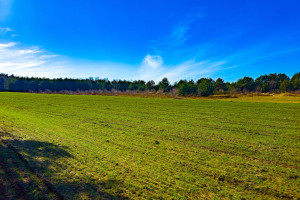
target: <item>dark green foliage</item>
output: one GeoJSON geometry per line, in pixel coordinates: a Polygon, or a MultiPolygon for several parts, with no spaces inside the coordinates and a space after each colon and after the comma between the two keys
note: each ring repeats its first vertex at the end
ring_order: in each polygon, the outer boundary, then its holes
{"type": "Polygon", "coordinates": [[[157,85],[153,80],[146,82],[142,80],[131,81],[121,80],[116,80],[110,81],[107,79],[95,79],[91,78],[87,79],[77,79],[61,78],[55,79],[27,77],[18,77],[13,75],[9,76],[5,74],[0,74],[0,91],[27,92],[72,92],[96,90],[106,91],[110,91],[114,90],[123,92],[128,91],[156,91],[161,90],[164,92],[170,92],[172,88],[178,89],[178,95],[187,96],[207,96],[215,94],[258,92],[288,92],[298,90],[300,89],[300,72],[294,75],[291,80],[286,74],[276,74],[263,75],[259,77],[254,81],[254,79],[250,77],[245,77],[240,79],[236,82],[229,83],[220,78],[215,81],[213,79],[203,78],[199,79],[195,84],[193,80],[188,81],[186,80],[181,80],[171,85],[167,78],[163,78],[157,85]]]}
{"type": "Polygon", "coordinates": [[[253,91],[255,87],[255,83],[253,78],[249,77],[245,77],[243,78],[238,80],[236,84],[236,87],[241,91],[247,91],[245,92],[253,91]]]}
{"type": "Polygon", "coordinates": [[[298,73],[297,73],[292,77],[291,82],[292,85],[294,90],[299,90],[300,88],[300,72],[298,73]]]}
{"type": "Polygon", "coordinates": [[[157,89],[155,87],[155,83],[152,79],[151,81],[148,81],[145,86],[145,89],[148,90],[152,90],[155,89],[153,90],[157,89]]]}
{"type": "Polygon", "coordinates": [[[223,79],[219,78],[214,82],[214,86],[215,90],[214,88],[214,93],[220,93],[224,92],[228,90],[228,88],[223,79]]]}
{"type": "Polygon", "coordinates": [[[162,81],[160,81],[158,85],[159,85],[159,89],[165,91],[163,92],[168,92],[171,90],[171,86],[170,83],[167,78],[163,78],[162,81]]]}
{"type": "Polygon", "coordinates": [[[192,82],[183,81],[178,84],[178,94],[184,96],[193,96],[197,95],[197,86],[192,82]]]}
{"type": "Polygon", "coordinates": [[[202,78],[197,81],[198,90],[201,96],[208,96],[213,94],[214,90],[214,81],[212,79],[202,78]]]}
{"type": "Polygon", "coordinates": [[[144,91],[145,89],[145,82],[141,80],[137,81],[133,81],[132,84],[131,82],[128,88],[129,90],[133,90],[144,91]]]}
{"type": "Polygon", "coordinates": [[[280,92],[284,92],[291,91],[293,88],[292,84],[289,82],[291,81],[285,80],[281,82],[280,85],[280,92]]]}
{"type": "Polygon", "coordinates": [[[279,91],[280,84],[285,80],[288,80],[289,82],[289,78],[287,75],[283,74],[276,74],[276,73],[274,74],[264,75],[257,78],[255,82],[258,87],[259,85],[259,89],[260,87],[261,92],[274,92],[279,91]]]}
{"type": "Polygon", "coordinates": [[[0,74],[0,91],[4,91],[5,89],[5,83],[8,77],[8,76],[4,74],[0,74]]]}
{"type": "Polygon", "coordinates": [[[96,88],[99,90],[107,90],[107,91],[111,90],[111,85],[109,81],[104,79],[100,80],[99,79],[96,83],[96,88]]]}

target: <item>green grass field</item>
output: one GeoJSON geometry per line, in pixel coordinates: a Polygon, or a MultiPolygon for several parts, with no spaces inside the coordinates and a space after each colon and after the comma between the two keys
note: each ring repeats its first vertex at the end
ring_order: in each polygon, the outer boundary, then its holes
{"type": "Polygon", "coordinates": [[[181,99],[104,96],[37,94],[9,93],[0,93],[0,196],[4,199],[118,199],[133,199],[300,199],[300,103],[287,103],[207,100],[187,100],[181,99]]]}

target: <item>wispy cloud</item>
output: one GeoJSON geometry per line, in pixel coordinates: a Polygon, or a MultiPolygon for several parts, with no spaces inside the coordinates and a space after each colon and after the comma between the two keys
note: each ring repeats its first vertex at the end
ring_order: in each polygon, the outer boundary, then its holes
{"type": "Polygon", "coordinates": [[[192,13],[188,15],[183,19],[176,24],[175,25],[172,32],[168,37],[169,37],[169,41],[172,47],[173,46],[177,46],[177,47],[185,43],[185,42],[189,37],[188,33],[190,29],[194,26],[194,23],[205,16],[205,15],[200,12],[196,11],[195,13],[192,13]]]}
{"type": "Polygon", "coordinates": [[[163,63],[163,59],[158,55],[153,56],[149,54],[145,56],[139,70],[139,74],[137,78],[139,79],[148,80],[153,80],[157,81],[157,80],[164,71],[163,63]]]}
{"type": "Polygon", "coordinates": [[[14,31],[14,30],[8,27],[0,27],[0,33],[4,33],[14,31]]]}
{"type": "Polygon", "coordinates": [[[161,38],[155,39],[156,40],[151,40],[151,44],[149,46],[150,49],[154,52],[159,54],[162,53],[170,51],[176,51],[176,49],[183,47],[186,41],[191,37],[190,32],[193,27],[197,25],[197,22],[201,19],[205,17],[205,15],[197,9],[198,10],[191,11],[191,13],[187,15],[173,25],[171,26],[169,34],[166,35],[161,38]]]}
{"type": "Polygon", "coordinates": [[[172,82],[178,81],[182,79],[197,79],[201,77],[211,77],[217,72],[227,69],[232,68],[237,66],[229,66],[226,61],[215,61],[209,60],[201,61],[189,60],[179,64],[175,65],[164,65],[161,56],[152,56],[148,54],[144,59],[139,71],[138,79],[159,81],[163,79],[162,78],[166,77],[172,82]],[[153,67],[151,62],[145,62],[145,60],[149,60],[159,57],[159,62],[154,65],[157,67],[153,67]]]}
{"type": "Polygon", "coordinates": [[[190,28],[191,27],[187,24],[181,24],[183,25],[178,25],[169,37],[171,38],[171,42],[172,46],[178,46],[184,43],[187,39],[187,33],[190,28]]]}
{"type": "Polygon", "coordinates": [[[270,45],[270,42],[266,42],[254,45],[241,49],[238,51],[232,53],[232,54],[228,55],[223,59],[225,59],[232,63],[238,64],[240,66],[248,66],[256,64],[268,60],[272,60],[280,58],[280,57],[295,53],[300,53],[300,47],[279,48],[275,48],[270,45]]]}
{"type": "Polygon", "coordinates": [[[167,77],[173,82],[178,81],[182,79],[198,79],[202,77],[213,77],[214,73],[219,71],[225,69],[225,66],[226,62],[224,61],[211,61],[207,60],[205,61],[197,62],[193,60],[189,60],[177,66],[174,66],[174,68],[170,70],[161,76],[160,78],[167,77]]]}
{"type": "Polygon", "coordinates": [[[58,77],[61,73],[66,71],[68,69],[64,66],[61,66],[57,60],[50,60],[53,56],[46,51],[36,46],[26,47],[20,47],[18,43],[12,42],[7,43],[0,43],[0,72],[3,73],[19,75],[24,76],[29,76],[52,77],[58,77]]]}
{"type": "Polygon", "coordinates": [[[0,49],[2,49],[15,46],[17,43],[15,42],[10,42],[8,43],[0,43],[0,49]]]}
{"type": "Polygon", "coordinates": [[[129,65],[121,63],[98,61],[81,60],[74,58],[63,57],[59,55],[51,54],[44,49],[36,46],[22,47],[20,43],[12,42],[7,43],[0,43],[0,73],[14,74],[21,76],[32,76],[54,78],[64,77],[81,78],[86,78],[92,76],[104,78],[133,80],[141,79],[146,81],[151,80],[158,82],[164,77],[166,77],[172,82],[178,81],[182,79],[197,79],[201,77],[211,77],[215,73],[228,68],[227,61],[214,61],[210,60],[200,61],[190,60],[174,65],[165,65],[163,58],[159,55],[153,55],[147,54],[143,59],[139,65],[129,65]]]}
{"type": "MultiPolygon", "coordinates": [[[[129,65],[123,63],[119,63],[106,61],[97,61],[83,60],[50,53],[47,50],[37,46],[23,47],[21,42],[8,42],[6,43],[0,43],[0,73],[13,74],[19,76],[57,78],[61,77],[78,78],[87,78],[92,76],[113,79],[126,79],[128,80],[137,78],[136,70],[137,66],[129,65]]],[[[144,62],[149,66],[156,68],[159,62],[159,57],[148,57],[144,62]]]]}
{"type": "Polygon", "coordinates": [[[19,35],[14,32],[16,31],[11,28],[9,27],[4,27],[0,26],[0,37],[7,37],[7,36],[11,38],[17,37],[19,35]]]}
{"type": "Polygon", "coordinates": [[[144,58],[143,63],[143,64],[153,69],[155,69],[163,64],[163,60],[162,60],[161,56],[158,55],[152,56],[149,54],[144,58]]]}

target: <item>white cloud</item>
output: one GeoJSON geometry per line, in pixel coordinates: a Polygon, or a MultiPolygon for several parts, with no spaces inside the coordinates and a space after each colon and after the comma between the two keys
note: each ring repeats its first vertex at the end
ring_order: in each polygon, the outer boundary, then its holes
{"type": "Polygon", "coordinates": [[[156,81],[155,78],[155,77],[159,77],[161,73],[162,73],[164,68],[162,66],[164,62],[162,58],[158,55],[152,56],[149,54],[145,56],[139,70],[139,77],[138,75],[137,79],[149,80],[151,79],[156,81]]]}
{"type": "Polygon", "coordinates": [[[63,65],[60,60],[52,60],[53,55],[46,52],[46,51],[35,46],[29,47],[23,48],[25,47],[19,47],[18,43],[12,42],[7,43],[0,43],[0,73],[13,74],[23,76],[29,76],[52,77],[60,77],[61,74],[67,71],[67,67],[63,65]]]}
{"type": "Polygon", "coordinates": [[[211,77],[217,72],[221,70],[225,69],[226,61],[209,61],[211,60],[197,62],[193,60],[190,60],[176,66],[171,67],[168,71],[161,75],[159,79],[161,79],[164,77],[166,77],[172,82],[178,81],[182,79],[198,79],[202,77],[211,77]]]}
{"type": "Polygon", "coordinates": [[[144,58],[143,63],[143,64],[153,69],[155,69],[163,64],[163,58],[162,60],[161,56],[158,55],[152,56],[149,54],[144,58]]]}
{"type": "Polygon", "coordinates": [[[161,78],[167,77],[170,82],[173,83],[182,79],[192,79],[196,80],[203,77],[213,77],[214,74],[223,70],[230,68],[232,66],[228,66],[226,61],[214,61],[210,60],[202,61],[189,60],[178,64],[172,65],[166,65],[160,55],[153,56],[148,54],[143,59],[139,65],[127,65],[123,63],[107,62],[95,62],[84,60],[70,59],[67,65],[72,67],[72,71],[69,71],[68,77],[81,78],[92,77],[108,78],[111,80],[115,79],[128,80],[142,80],[146,81],[153,80],[157,83],[163,79],[161,78]]]}
{"type": "MultiPolygon", "coordinates": [[[[61,77],[78,78],[87,78],[92,76],[97,77],[113,79],[124,79],[129,80],[138,78],[136,71],[139,66],[129,65],[122,63],[99,61],[82,60],[77,58],[72,58],[50,53],[46,50],[36,46],[25,47],[21,47],[21,43],[11,42],[6,43],[0,43],[0,73],[12,74],[19,76],[57,78],[61,77]]],[[[150,66],[154,67],[159,65],[160,59],[154,56],[153,59],[149,57],[148,61],[145,60],[150,66]]]]}
{"type": "Polygon", "coordinates": [[[154,68],[152,62],[145,62],[145,60],[152,60],[153,56],[147,55],[144,59],[142,64],[140,67],[138,79],[149,80],[153,80],[157,82],[161,80],[165,77],[167,77],[171,83],[172,82],[178,81],[182,79],[197,79],[203,77],[211,77],[215,73],[228,68],[226,65],[227,61],[213,61],[209,60],[203,61],[198,62],[194,60],[189,60],[179,64],[175,65],[163,65],[163,59],[159,56],[155,56],[155,58],[159,58],[160,63],[159,61],[154,68]]]}
{"type": "MultiPolygon", "coordinates": [[[[9,27],[4,27],[0,26],[0,35],[1,37],[6,36],[4,37],[9,36],[11,37],[9,38],[13,38],[19,36],[19,35],[14,32],[16,31],[9,27]]],[[[1,19],[0,21],[1,23],[1,19]]]]}
{"type": "Polygon", "coordinates": [[[173,38],[172,42],[172,45],[174,45],[178,46],[184,43],[187,39],[187,35],[186,35],[187,33],[190,28],[191,27],[187,25],[189,24],[184,24],[182,25],[178,25],[172,33],[171,36],[172,40],[173,38]]]}
{"type": "Polygon", "coordinates": [[[50,58],[57,57],[59,55],[41,55],[39,58],[41,59],[50,58]]]}
{"type": "Polygon", "coordinates": [[[14,31],[14,30],[8,27],[0,27],[0,34],[2,31],[2,33],[14,31]]]}
{"type": "Polygon", "coordinates": [[[13,74],[19,76],[29,76],[55,78],[64,77],[81,78],[85,78],[93,76],[102,78],[117,79],[135,80],[139,79],[147,81],[152,79],[156,82],[160,81],[163,77],[167,77],[171,83],[184,79],[197,79],[201,77],[212,77],[214,73],[230,68],[225,61],[218,61],[218,62],[209,60],[201,61],[190,60],[174,65],[166,65],[160,55],[146,55],[139,65],[129,65],[122,63],[83,60],[65,57],[58,55],[51,54],[45,50],[36,46],[26,47],[21,47],[21,43],[10,42],[8,43],[0,43],[0,73],[13,74]]]}
{"type": "Polygon", "coordinates": [[[170,36],[171,40],[171,45],[174,46],[178,46],[182,44],[187,40],[189,36],[188,35],[189,30],[195,25],[194,23],[198,21],[200,19],[204,17],[204,15],[203,14],[199,12],[196,12],[186,16],[183,20],[179,21],[179,23],[175,25],[173,31],[170,36]]]}
{"type": "Polygon", "coordinates": [[[14,42],[10,42],[8,43],[3,43],[1,44],[0,42],[0,50],[8,47],[12,47],[18,44],[14,42]]]}
{"type": "Polygon", "coordinates": [[[190,30],[197,26],[197,22],[205,16],[204,14],[197,9],[197,10],[193,11],[188,15],[187,15],[177,22],[175,25],[171,27],[170,33],[164,37],[161,38],[156,40],[151,40],[152,45],[148,45],[154,52],[159,53],[166,51],[173,51],[183,46],[187,40],[191,38],[190,30]]]}

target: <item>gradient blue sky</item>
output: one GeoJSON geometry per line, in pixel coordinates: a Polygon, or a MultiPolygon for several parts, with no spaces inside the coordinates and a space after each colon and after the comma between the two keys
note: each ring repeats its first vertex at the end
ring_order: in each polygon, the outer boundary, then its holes
{"type": "Polygon", "coordinates": [[[134,80],[138,79],[159,81],[165,76],[172,82],[182,79],[192,79],[196,80],[202,77],[222,78],[226,81],[234,81],[244,76],[257,77],[264,74],[275,73],[285,73],[290,76],[300,71],[300,0],[232,0],[228,1],[218,0],[164,0],[78,0],[74,1],[66,0],[0,0],[0,72],[24,76],[85,78],[93,76],[102,78],[134,80]]]}

